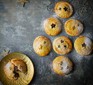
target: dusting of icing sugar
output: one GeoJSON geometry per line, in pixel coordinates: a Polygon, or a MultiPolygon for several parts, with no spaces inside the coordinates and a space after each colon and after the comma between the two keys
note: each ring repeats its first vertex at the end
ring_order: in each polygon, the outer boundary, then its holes
{"type": "Polygon", "coordinates": [[[26,21],[24,13],[21,11],[20,11],[16,13],[17,22],[22,22],[26,21]],[[20,18],[19,19],[19,17],[20,17],[20,18]]]}
{"type": "Polygon", "coordinates": [[[26,28],[22,27],[24,26],[19,25],[17,26],[15,26],[15,32],[16,33],[12,34],[12,38],[16,36],[18,36],[25,37],[26,35],[25,34],[26,28]]]}
{"type": "Polygon", "coordinates": [[[48,22],[47,18],[46,20],[43,21],[43,25],[45,28],[45,26],[48,22]]]}
{"type": "Polygon", "coordinates": [[[11,76],[11,78],[14,76],[10,74],[14,73],[12,71],[13,64],[10,62],[9,62],[4,66],[4,70],[8,78],[8,76],[11,76]]]}
{"type": "Polygon", "coordinates": [[[92,32],[87,32],[89,33],[84,33],[86,36],[93,39],[92,33],[93,34],[92,32]]]}
{"type": "Polygon", "coordinates": [[[81,62],[83,58],[82,56],[77,53],[76,52],[74,49],[72,56],[74,60],[74,61],[79,62],[81,62]]]}
{"type": "Polygon", "coordinates": [[[64,69],[61,70],[66,74],[67,74],[71,71],[71,67],[67,68],[69,66],[68,62],[64,60],[62,66],[60,66],[64,69]]]}
{"type": "Polygon", "coordinates": [[[9,70],[9,68],[11,65],[10,61],[9,63],[7,63],[5,67],[6,67],[7,70],[9,70]]]}
{"type": "Polygon", "coordinates": [[[0,33],[4,35],[5,36],[7,36],[9,33],[7,29],[8,27],[8,29],[12,27],[13,25],[12,24],[4,23],[3,25],[3,29],[0,29],[1,32],[0,33]]]}
{"type": "Polygon", "coordinates": [[[77,27],[80,33],[82,33],[83,29],[83,24],[79,23],[79,26],[77,27]]]}
{"type": "MultiPolygon", "coordinates": [[[[36,27],[35,26],[35,30],[44,31],[44,19],[42,19],[40,25],[36,27]]],[[[35,33],[36,35],[36,32],[35,33]]]]}
{"type": "Polygon", "coordinates": [[[79,34],[82,33],[83,29],[83,24],[77,20],[74,20],[74,21],[73,25],[76,25],[76,27],[79,32],[79,34]],[[80,26],[77,26],[77,22],[78,24],[80,26]]]}
{"type": "Polygon", "coordinates": [[[87,36],[85,39],[85,43],[90,49],[92,45],[92,42],[87,36]]]}
{"type": "Polygon", "coordinates": [[[52,17],[56,18],[60,18],[54,13],[52,16],[52,17]]]}
{"type": "MultiPolygon", "coordinates": [[[[62,27],[61,23],[58,18],[54,17],[49,17],[52,18],[55,20],[55,24],[54,22],[55,25],[58,20],[59,23],[57,25],[60,30],[61,30],[61,25],[62,27]]],[[[48,20],[49,22],[48,17],[45,21],[44,19],[43,25],[45,28],[46,24],[48,24],[48,20]]],[[[51,29],[51,24],[50,27],[51,29]]]]}

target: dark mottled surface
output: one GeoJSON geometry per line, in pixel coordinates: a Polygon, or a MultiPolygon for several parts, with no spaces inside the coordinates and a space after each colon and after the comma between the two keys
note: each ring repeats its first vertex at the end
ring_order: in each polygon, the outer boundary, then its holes
{"type": "MultiPolygon", "coordinates": [[[[60,0],[30,0],[29,3],[26,4],[24,8],[18,3],[17,4],[16,0],[0,0],[0,52],[3,53],[1,52],[5,49],[10,49],[11,52],[15,52],[16,51],[21,52],[29,56],[32,60],[34,64],[35,68],[35,74],[33,79],[30,85],[93,85],[93,54],[90,55],[84,58],[77,54],[73,48],[73,50],[72,52],[65,56],[69,57],[73,62],[74,64],[74,69],[72,73],[68,75],[63,77],[56,74],[52,71],[52,62],[55,57],[58,56],[52,49],[51,53],[47,56],[42,58],[43,57],[40,57],[36,54],[35,53],[32,46],[33,45],[33,41],[35,38],[36,37],[40,35],[44,35],[51,39],[52,42],[55,38],[55,37],[48,36],[44,31],[43,24],[43,20],[51,16],[53,16],[57,17],[53,11],[54,4],[60,0]]],[[[73,18],[81,20],[84,25],[84,31],[82,34],[92,39],[93,41],[93,0],[63,0],[69,2],[73,5],[74,9],[74,13],[72,17],[69,18],[73,18]]],[[[57,36],[59,36],[64,35],[69,37],[73,42],[77,38],[75,37],[71,37],[66,34],[63,29],[61,34],[57,36]]],[[[63,23],[68,19],[61,19],[59,18],[62,22],[63,23]]],[[[0,60],[2,57],[3,56],[0,56],[0,60]]]]}

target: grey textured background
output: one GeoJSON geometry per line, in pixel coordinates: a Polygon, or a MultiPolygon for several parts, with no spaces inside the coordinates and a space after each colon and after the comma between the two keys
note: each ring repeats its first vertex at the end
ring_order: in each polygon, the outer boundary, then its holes
{"type": "MultiPolygon", "coordinates": [[[[58,0],[30,0],[23,8],[18,2],[17,4],[17,0],[0,0],[0,52],[1,54],[4,49],[8,49],[12,52],[16,52],[15,51],[24,53],[25,54],[29,56],[32,60],[34,64],[35,68],[35,74],[33,79],[30,85],[93,85],[93,58],[93,54],[90,55],[86,57],[82,57],[76,53],[74,49],[73,50],[72,52],[65,56],[69,57],[73,62],[74,64],[74,68],[72,73],[63,77],[58,75],[53,72],[52,67],[52,62],[55,57],[58,56],[52,49],[51,53],[48,56],[44,57],[40,57],[36,54],[35,53],[32,46],[33,45],[33,41],[35,38],[36,37],[40,35],[44,35],[51,39],[52,42],[57,36],[53,37],[47,35],[44,31],[43,25],[43,21],[47,18],[51,16],[57,17],[54,12],[53,9],[54,5],[58,0]]],[[[69,18],[73,18],[78,19],[84,24],[84,32],[80,35],[84,35],[92,39],[93,41],[93,0],[63,0],[69,2],[72,4],[74,9],[74,13],[72,17],[69,18]]],[[[69,37],[73,42],[74,44],[74,40],[78,37],[71,37],[66,34],[63,29],[62,33],[59,35],[58,36],[64,35],[69,37]]],[[[68,19],[63,19],[59,18],[63,24],[68,19]]],[[[0,59],[2,59],[2,56],[0,56],[0,59]]]]}

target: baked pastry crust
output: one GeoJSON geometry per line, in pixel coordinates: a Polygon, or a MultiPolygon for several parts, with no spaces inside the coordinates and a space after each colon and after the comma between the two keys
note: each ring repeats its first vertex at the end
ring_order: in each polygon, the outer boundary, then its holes
{"type": "Polygon", "coordinates": [[[64,27],[67,34],[71,36],[77,36],[81,34],[83,30],[83,24],[78,20],[72,19],[70,19],[66,21],[64,27]]]}
{"type": "Polygon", "coordinates": [[[69,3],[64,1],[59,1],[61,2],[57,2],[55,6],[54,10],[57,15],[62,18],[69,18],[73,13],[73,8],[69,3]]]}
{"type": "Polygon", "coordinates": [[[62,29],[61,28],[61,23],[57,18],[51,17],[47,19],[44,21],[44,26],[45,32],[49,35],[54,36],[59,34],[60,33],[62,29]]]}
{"type": "Polygon", "coordinates": [[[90,38],[83,36],[81,36],[77,38],[74,43],[74,47],[77,53],[83,56],[88,55],[92,52],[93,48],[93,44],[90,38]]]}
{"type": "Polygon", "coordinates": [[[52,65],[53,63],[53,68],[54,72],[58,74],[63,76],[68,74],[72,71],[73,65],[72,61],[66,57],[62,56],[59,56],[54,59],[52,65]]]}
{"type": "Polygon", "coordinates": [[[40,56],[45,56],[49,54],[51,50],[52,46],[51,47],[51,42],[47,37],[43,36],[40,36],[36,37],[36,38],[33,43],[33,48],[36,53],[40,56]]]}
{"type": "Polygon", "coordinates": [[[62,55],[67,54],[72,50],[72,43],[70,39],[65,36],[59,36],[61,37],[57,37],[53,42],[53,47],[54,51],[58,54],[64,54],[62,55]]]}

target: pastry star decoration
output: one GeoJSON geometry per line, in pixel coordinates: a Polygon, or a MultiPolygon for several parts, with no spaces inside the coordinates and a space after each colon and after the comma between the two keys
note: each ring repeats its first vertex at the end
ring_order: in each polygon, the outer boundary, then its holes
{"type": "Polygon", "coordinates": [[[4,57],[10,53],[10,49],[9,48],[5,48],[7,49],[4,49],[0,55],[0,56],[4,57]]]}
{"type": "Polygon", "coordinates": [[[21,3],[23,6],[24,8],[25,4],[26,2],[27,4],[28,0],[18,0],[17,2],[21,3]]]}

